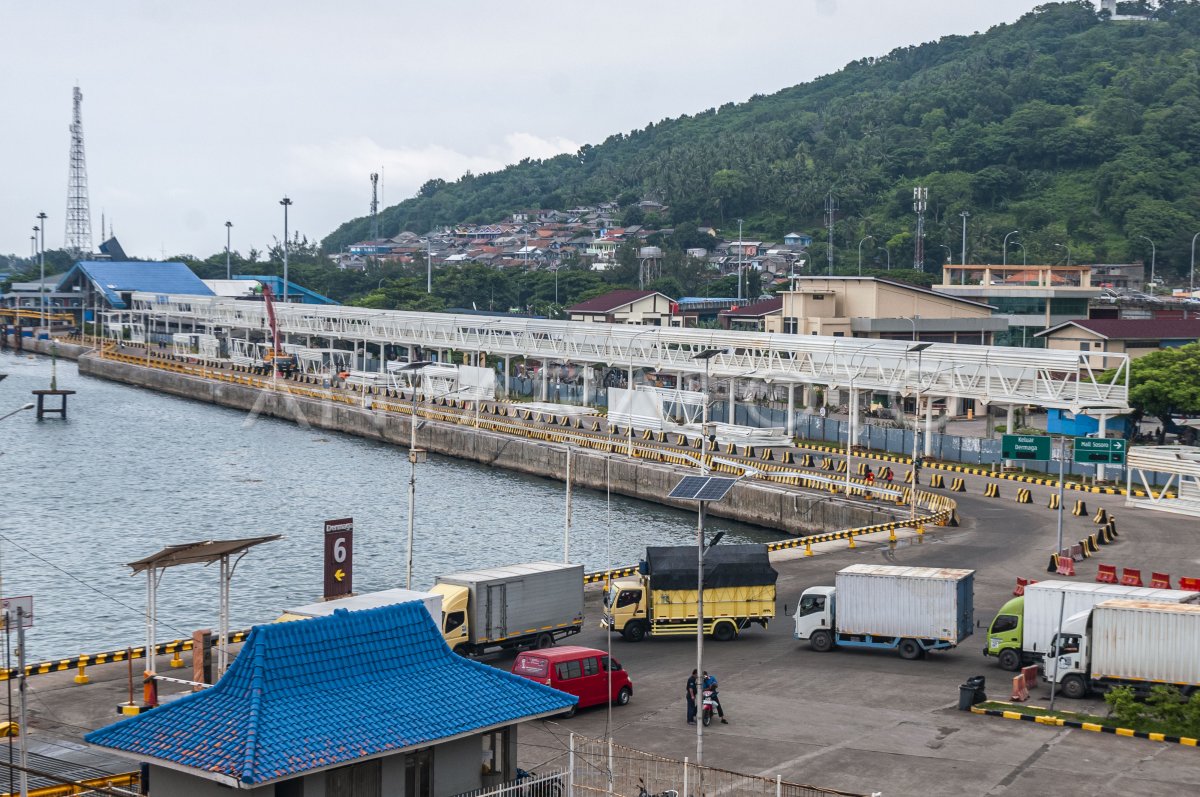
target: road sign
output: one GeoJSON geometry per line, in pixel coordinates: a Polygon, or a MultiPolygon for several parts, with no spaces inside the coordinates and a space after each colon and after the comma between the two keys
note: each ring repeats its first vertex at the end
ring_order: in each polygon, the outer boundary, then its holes
{"type": "Polygon", "coordinates": [[[1124,439],[1111,439],[1077,438],[1074,442],[1074,462],[1082,464],[1111,464],[1124,465],[1127,445],[1124,439]]]}
{"type": "Polygon", "coordinates": [[[1036,435],[1007,435],[1002,435],[1002,458],[1008,460],[1034,460],[1047,461],[1051,459],[1051,437],[1036,435]]]}
{"type": "Polygon", "coordinates": [[[18,608],[21,614],[21,625],[26,628],[31,628],[33,624],[33,596],[17,596],[13,597],[0,599],[0,630],[9,630],[8,620],[11,616],[12,622],[12,629],[16,627],[18,608]]]}
{"type": "Polygon", "coordinates": [[[324,522],[324,599],[343,597],[352,594],[353,562],[352,546],[353,542],[353,518],[336,519],[324,522]]]}

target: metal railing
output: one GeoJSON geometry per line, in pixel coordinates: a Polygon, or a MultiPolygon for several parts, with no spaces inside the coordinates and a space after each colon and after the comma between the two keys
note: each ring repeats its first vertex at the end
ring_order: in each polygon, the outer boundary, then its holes
{"type": "Polygon", "coordinates": [[[567,772],[562,770],[539,773],[527,772],[518,769],[518,777],[511,781],[481,788],[456,795],[456,797],[566,797],[570,792],[567,772]]]}

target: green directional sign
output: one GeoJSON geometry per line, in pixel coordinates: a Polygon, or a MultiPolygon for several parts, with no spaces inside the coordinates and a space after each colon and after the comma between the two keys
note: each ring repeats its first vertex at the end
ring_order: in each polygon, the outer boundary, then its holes
{"type": "Polygon", "coordinates": [[[1007,435],[1002,435],[1002,457],[1007,460],[1034,460],[1047,461],[1051,459],[1051,437],[1036,435],[1007,435]]]}
{"type": "Polygon", "coordinates": [[[1121,439],[1107,439],[1077,438],[1074,442],[1074,462],[1082,464],[1109,464],[1124,465],[1127,446],[1126,441],[1121,439]]]}

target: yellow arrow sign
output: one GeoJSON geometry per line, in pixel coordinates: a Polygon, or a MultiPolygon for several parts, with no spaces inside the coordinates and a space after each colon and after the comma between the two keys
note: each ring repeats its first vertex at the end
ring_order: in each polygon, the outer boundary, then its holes
{"type": "Polygon", "coordinates": [[[346,576],[345,572],[340,568],[335,571],[333,575],[336,581],[340,582],[344,580],[346,576]]]}

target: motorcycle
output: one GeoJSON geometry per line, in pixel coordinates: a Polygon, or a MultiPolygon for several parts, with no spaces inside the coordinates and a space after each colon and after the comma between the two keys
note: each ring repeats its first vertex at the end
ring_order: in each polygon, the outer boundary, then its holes
{"type": "Polygon", "coordinates": [[[718,702],[716,697],[715,690],[709,689],[704,689],[702,695],[702,721],[704,726],[709,726],[712,720],[714,713],[717,713],[718,702]]]}
{"type": "Polygon", "coordinates": [[[668,789],[656,794],[653,794],[647,791],[643,779],[639,778],[639,792],[638,797],[678,797],[678,791],[673,789],[668,789]]]}

